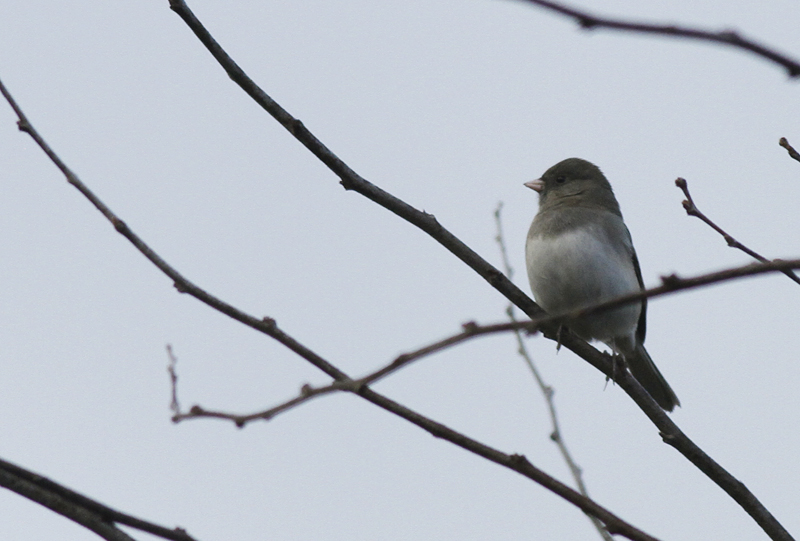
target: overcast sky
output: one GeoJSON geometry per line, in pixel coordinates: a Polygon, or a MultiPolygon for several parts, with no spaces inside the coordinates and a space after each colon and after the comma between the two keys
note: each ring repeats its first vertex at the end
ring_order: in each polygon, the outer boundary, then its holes
{"type": "MultiPolygon", "coordinates": [[[[170,423],[166,344],[177,353],[181,404],[250,413],[292,398],[303,384],[327,384],[328,378],[280,345],[181,294],[76,191],[16,125],[11,109],[2,102],[0,117],[0,456],[123,511],[170,527],[181,526],[199,540],[599,540],[583,513],[529,480],[477,457],[353,396],[325,396],[268,422],[239,429],[217,420],[170,423]]],[[[500,266],[492,212],[502,200],[505,232],[517,284],[527,292],[523,243],[538,200],[523,184],[563,158],[578,156],[599,164],[615,188],[648,285],[673,272],[688,276],[749,262],[706,226],[685,214],[674,178],[685,177],[700,208],[745,244],[769,257],[799,257],[800,166],[777,143],[781,136],[800,146],[799,86],[780,68],[749,53],[714,45],[580,29],[569,20],[519,1],[326,1],[189,2],[199,18],[247,73],[359,174],[437,219],[491,263],[500,266]]],[[[411,225],[351,191],[236,86],[164,0],[143,2],[0,2],[0,76],[38,130],[74,171],[158,253],[197,284],[250,314],[274,317],[282,329],[353,376],[366,374],[401,354],[459,331],[464,321],[502,322],[506,300],[459,260],[411,225]]],[[[692,439],[746,485],[796,537],[800,534],[800,365],[798,353],[800,286],[774,274],[651,301],[647,348],[684,405],[671,416],[692,439]]],[[[621,517],[661,539],[765,539],[763,532],[727,495],[667,444],[628,396],[580,358],[539,336],[526,342],[554,389],[565,438],[582,468],[591,496],[621,517]]],[[[544,402],[508,335],[472,341],[407,368],[375,386],[377,391],[501,451],[520,454],[564,482],[572,482],[552,441],[544,402]]],[[[800,59],[800,13],[797,2],[639,1],[587,2],[596,13],[738,31],[800,59]]],[[[0,491],[0,539],[84,541],[96,535],[9,491],[0,491]]]]}

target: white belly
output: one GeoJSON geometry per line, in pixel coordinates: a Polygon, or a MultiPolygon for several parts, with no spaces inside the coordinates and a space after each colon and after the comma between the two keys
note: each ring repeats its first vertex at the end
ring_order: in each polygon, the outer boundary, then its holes
{"type": "MultiPolygon", "coordinates": [[[[641,290],[632,261],[632,251],[623,245],[612,247],[586,230],[573,230],[545,240],[538,237],[528,238],[526,246],[526,259],[530,285],[536,301],[549,314],[559,314],[583,308],[625,294],[641,290]]],[[[584,338],[606,341],[618,337],[631,335],[635,331],[642,304],[637,303],[584,319],[569,326],[584,338]]]]}

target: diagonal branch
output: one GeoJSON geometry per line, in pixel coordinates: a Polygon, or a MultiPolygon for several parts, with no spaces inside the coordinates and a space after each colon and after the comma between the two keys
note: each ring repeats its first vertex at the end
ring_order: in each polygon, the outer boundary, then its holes
{"type": "MultiPolygon", "coordinates": [[[[142,254],[164,273],[175,281],[175,286],[180,292],[187,293],[204,303],[238,321],[275,339],[329,375],[338,382],[346,383],[351,382],[349,376],[309,349],[278,329],[274,320],[270,318],[257,319],[218,299],[187,280],[156,253],[118,218],[64,163],[47,144],[30,123],[0,80],[0,91],[19,117],[18,128],[31,136],[40,147],[62,172],[70,183],[92,202],[114,226],[116,230],[132,243],[142,254]]],[[[374,391],[365,385],[352,391],[377,406],[398,416],[429,432],[436,437],[444,439],[466,450],[527,477],[573,504],[583,511],[601,520],[606,526],[609,532],[619,534],[636,541],[657,541],[656,539],[623,520],[603,507],[532,465],[523,455],[509,455],[468,437],[442,424],[432,420],[374,391]]],[[[114,541],[130,541],[120,537],[108,537],[114,541]]],[[[84,524],[65,512],[65,516],[84,524]]],[[[642,389],[646,400],[650,396],[642,389]]],[[[18,492],[27,497],[26,493],[18,492]]]]}
{"type": "Polygon", "coordinates": [[[596,16],[584,11],[546,0],[523,0],[529,3],[534,4],[572,18],[584,29],[591,30],[598,28],[605,28],[622,31],[660,35],[671,37],[691,39],[721,44],[748,51],[777,64],[785,68],[790,78],[800,77],[800,63],[792,58],[742,36],[735,31],[727,30],[715,32],[679,26],[627,21],[596,16]]]}
{"type": "Polygon", "coordinates": [[[213,308],[246,325],[266,334],[296,353],[327,374],[335,379],[347,379],[346,375],[304,346],[279,329],[275,321],[267,317],[259,319],[247,314],[209,294],[190,281],[168,264],[139,237],[96,196],[67,166],[49,146],[32,126],[4,85],[0,81],[0,91],[18,116],[18,128],[32,137],[37,144],[65,176],[68,182],[77,189],[109,220],[117,231],[127,239],[150,261],[173,281],[176,288],[180,293],[188,293],[213,308]]]}
{"type": "Polygon", "coordinates": [[[542,314],[542,310],[500,272],[450,232],[439,224],[434,216],[417,209],[361,177],[340,159],[305,127],[302,122],[291,115],[261,89],[236,63],[221,47],[188,7],[183,0],[170,0],[170,6],[184,21],[227,73],[229,77],[337,176],[345,189],[359,193],[424,231],[465,263],[511,301],[532,317],[542,314]]]}
{"type": "MultiPolygon", "coordinates": [[[[192,406],[188,412],[181,412],[177,401],[177,376],[174,368],[176,360],[170,346],[167,347],[170,360],[168,371],[171,379],[172,395],[171,409],[174,413],[172,420],[176,422],[198,418],[216,418],[230,420],[240,427],[256,420],[268,421],[276,416],[317,397],[337,392],[350,392],[358,394],[361,389],[423,358],[477,337],[514,331],[520,339],[519,332],[536,333],[541,326],[560,323],[591,314],[609,310],[649,298],[657,297],[683,290],[693,289],[736,279],[773,272],[784,272],[788,269],[800,269],[800,259],[769,261],[763,264],[750,264],[687,278],[681,278],[674,274],[662,278],[662,285],[622,296],[575,311],[523,321],[516,320],[511,310],[511,322],[482,325],[472,322],[464,323],[462,332],[447,337],[411,352],[402,354],[386,365],[359,379],[336,381],[328,385],[314,388],[306,383],[297,396],[266,410],[247,414],[237,414],[206,409],[198,405],[192,406]]],[[[535,366],[528,359],[529,366],[546,397],[552,396],[552,389],[544,382],[535,366]]],[[[548,398],[554,429],[553,438],[558,440],[558,423],[554,416],[554,407],[548,398]]],[[[606,374],[609,378],[617,379],[617,370],[606,374]]]]}
{"type": "Polygon", "coordinates": [[[233,421],[239,428],[255,420],[269,421],[276,416],[317,397],[337,392],[350,392],[358,394],[362,388],[379,380],[418,360],[468,340],[474,337],[511,331],[517,331],[525,327],[532,333],[536,322],[527,321],[520,324],[508,323],[480,326],[473,322],[469,322],[463,325],[463,331],[408,353],[401,354],[390,363],[367,375],[355,380],[335,381],[328,385],[313,388],[308,384],[303,385],[299,394],[295,397],[268,409],[250,414],[237,414],[206,409],[198,405],[192,406],[188,412],[181,412],[177,400],[177,376],[174,369],[175,361],[171,348],[167,348],[170,359],[169,372],[171,376],[173,421],[177,422],[198,418],[217,418],[233,421]]]}
{"type": "MultiPolygon", "coordinates": [[[[688,215],[696,217],[708,225],[722,236],[728,245],[730,247],[738,249],[744,252],[753,258],[763,263],[770,261],[744,245],[730,235],[699,210],[690,194],[687,181],[683,178],[678,177],[675,182],[676,186],[682,190],[686,198],[682,204],[688,215]]],[[[790,269],[780,270],[788,277],[800,285],[800,278],[790,269]]]]}
{"type": "Polygon", "coordinates": [[[115,524],[125,525],[164,539],[175,541],[196,541],[182,528],[169,529],[117,511],[38,474],[29,471],[16,465],[0,459],[0,485],[78,523],[109,541],[134,541],[129,536],[117,528],[115,524]]]}
{"type": "MultiPolygon", "coordinates": [[[[297,120],[267,95],[227,54],[199,21],[183,0],[170,0],[170,6],[184,21],[231,78],[238,85],[339,177],[344,188],[354,190],[420,228],[470,267],[531,318],[540,317],[544,312],[526,295],[497,270],[438,223],[433,216],[416,209],[360,177],[337,157],[297,120]]],[[[663,411],[643,388],[636,379],[624,372],[615,380],[659,429],[665,441],[674,447],[729,494],[773,539],[790,540],[791,536],[775,518],[747,488],[692,442],[663,411]]],[[[583,341],[568,332],[562,336],[557,325],[546,325],[541,328],[545,336],[560,343],[606,374],[611,373],[611,360],[583,341]]],[[[370,393],[360,394],[369,400],[370,393]]]]}

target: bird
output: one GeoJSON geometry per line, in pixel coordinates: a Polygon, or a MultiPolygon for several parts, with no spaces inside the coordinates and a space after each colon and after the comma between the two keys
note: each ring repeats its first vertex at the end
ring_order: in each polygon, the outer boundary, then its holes
{"type": "MultiPolygon", "coordinates": [[[[533,220],[526,239],[526,264],[531,290],[537,303],[548,314],[561,315],[644,289],[641,271],[630,233],[624,222],[620,208],[609,182],[597,165],[580,158],[568,158],[552,166],[538,179],[523,184],[539,194],[538,211],[533,220]]],[[[671,412],[680,403],[676,395],[652,360],[645,347],[647,299],[567,321],[563,324],[586,341],[600,341],[609,346],[614,354],[623,357],[632,374],[662,409],[671,412]]]]}

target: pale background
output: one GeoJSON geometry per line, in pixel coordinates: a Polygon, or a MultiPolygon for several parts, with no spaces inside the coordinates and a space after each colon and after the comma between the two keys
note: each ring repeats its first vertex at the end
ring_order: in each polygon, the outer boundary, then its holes
{"type": "MultiPolygon", "coordinates": [[[[178,354],[181,402],[247,413],[291,398],[303,383],[325,384],[326,377],[280,345],[182,295],[104,220],[17,127],[5,102],[0,114],[0,455],[116,508],[170,527],[182,526],[199,540],[598,540],[588,520],[576,509],[530,481],[451,445],[351,395],[321,398],[274,420],[240,429],[219,421],[170,422],[166,343],[178,354]]],[[[481,1],[192,1],[196,14],[247,73],[361,175],[420,209],[424,209],[491,262],[499,266],[492,212],[501,200],[516,283],[526,290],[522,249],[537,197],[521,185],[564,157],[579,156],[599,164],[616,189],[649,286],[665,273],[690,275],[748,262],[701,222],[685,216],[674,178],[685,176],[700,207],[742,241],[769,257],[798,257],[800,166],[776,144],[781,136],[800,144],[799,86],[782,69],[745,52],[708,44],[600,31],[587,34],[567,19],[519,2],[481,1]]],[[[233,84],[166,2],[77,1],[0,3],[0,75],[41,133],[78,175],[170,263],[209,291],[257,316],[272,315],[281,328],[352,375],[362,375],[407,351],[457,332],[464,321],[500,322],[506,301],[472,271],[414,227],[351,191],[233,84]]],[[[684,404],[672,416],[693,440],[748,486],[790,531],[800,536],[800,365],[797,353],[799,286],[776,274],[654,300],[649,311],[648,349],[684,404]]],[[[731,499],[662,440],[635,405],[585,362],[540,337],[528,341],[547,379],[554,385],[564,433],[595,500],[657,537],[676,540],[747,540],[767,537],[731,499]]],[[[406,369],[375,387],[395,400],[505,452],[525,454],[535,465],[568,482],[568,473],[551,441],[544,403],[508,335],[475,341],[406,369]]],[[[583,2],[602,14],[738,31],[800,58],[800,8],[796,1],[583,2]]],[[[0,494],[0,540],[90,540],[96,535],[6,490],[0,494]]]]}

